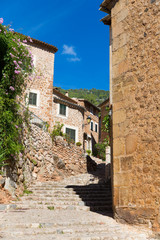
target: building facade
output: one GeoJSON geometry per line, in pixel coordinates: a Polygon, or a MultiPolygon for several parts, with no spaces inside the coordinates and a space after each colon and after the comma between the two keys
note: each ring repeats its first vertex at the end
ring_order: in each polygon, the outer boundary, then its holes
{"type": "Polygon", "coordinates": [[[55,126],[57,122],[64,125],[62,129],[62,130],[65,134],[69,135],[72,140],[76,143],[79,142],[83,145],[83,130],[84,116],[85,108],[79,105],[78,105],[76,101],[61,93],[55,88],[53,90],[53,112],[54,120],[53,118],[53,123],[55,126]]]}
{"type": "Polygon", "coordinates": [[[32,53],[34,61],[33,60],[34,66],[34,70],[31,77],[28,80],[25,94],[26,102],[29,106],[29,110],[35,114],[44,121],[48,123],[49,123],[50,127],[52,127],[53,123],[53,89],[54,67],[54,60],[55,54],[58,49],[52,45],[43,42],[32,38],[32,42],[28,41],[30,42],[25,43],[31,53],[32,53]]]}
{"type": "Polygon", "coordinates": [[[86,109],[86,110],[84,114],[83,134],[83,142],[84,150],[90,150],[92,153],[94,149],[94,145],[99,142],[99,115],[100,109],[88,101],[84,99],[75,99],[79,105],[80,105],[86,109]]]}
{"type": "Polygon", "coordinates": [[[112,160],[113,207],[115,218],[131,223],[145,224],[155,230],[160,230],[160,112],[159,108],[160,96],[160,60],[159,51],[160,23],[159,19],[160,7],[160,1],[156,0],[135,0],[131,1],[121,0],[105,0],[101,5],[101,10],[109,14],[101,20],[106,24],[110,26],[110,58],[111,62],[110,83],[110,101],[113,111],[112,121],[113,139],[112,149],[113,153],[112,160]]]}

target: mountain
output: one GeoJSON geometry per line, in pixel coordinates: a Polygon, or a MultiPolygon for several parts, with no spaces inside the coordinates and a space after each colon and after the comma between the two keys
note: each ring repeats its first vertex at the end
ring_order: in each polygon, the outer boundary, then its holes
{"type": "Polygon", "coordinates": [[[103,101],[109,97],[109,91],[94,89],[96,88],[89,89],[91,90],[85,89],[70,89],[66,90],[59,87],[56,88],[62,93],[65,94],[67,91],[68,93],[70,98],[80,98],[85,99],[89,101],[93,104],[97,106],[98,105],[103,102],[103,101]]]}

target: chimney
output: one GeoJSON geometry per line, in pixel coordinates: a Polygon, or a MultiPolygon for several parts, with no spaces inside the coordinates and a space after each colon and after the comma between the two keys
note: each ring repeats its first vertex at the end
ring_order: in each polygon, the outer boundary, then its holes
{"type": "Polygon", "coordinates": [[[66,96],[68,97],[68,92],[66,92],[65,95],[66,96]]]}

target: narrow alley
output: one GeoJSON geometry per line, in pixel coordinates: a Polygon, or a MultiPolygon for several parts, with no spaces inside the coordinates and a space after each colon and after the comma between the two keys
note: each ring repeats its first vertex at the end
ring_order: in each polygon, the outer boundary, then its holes
{"type": "Polygon", "coordinates": [[[142,240],[153,239],[149,230],[134,227],[124,224],[117,223],[112,217],[112,201],[110,181],[106,183],[104,179],[105,170],[105,165],[102,161],[100,164],[95,163],[95,168],[92,172],[70,177],[58,182],[34,182],[28,190],[28,194],[26,194],[16,201],[13,202],[13,209],[7,210],[1,204],[0,225],[0,238],[6,240],[38,240],[54,240],[52,239],[61,240],[59,239],[68,240],[106,240],[142,240]]]}

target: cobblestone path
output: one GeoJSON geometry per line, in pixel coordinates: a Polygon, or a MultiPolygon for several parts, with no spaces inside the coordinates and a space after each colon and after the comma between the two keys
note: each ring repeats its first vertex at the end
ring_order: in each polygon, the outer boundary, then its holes
{"type": "Polygon", "coordinates": [[[99,164],[97,170],[94,174],[83,174],[71,177],[57,183],[53,182],[36,182],[28,189],[34,193],[25,195],[18,201],[14,202],[13,208],[3,210],[6,206],[0,206],[0,239],[9,240],[59,240],[109,240],[142,240],[153,239],[152,234],[149,230],[118,223],[112,218],[111,199],[111,191],[109,183],[107,185],[103,180],[103,164],[99,164]]]}

